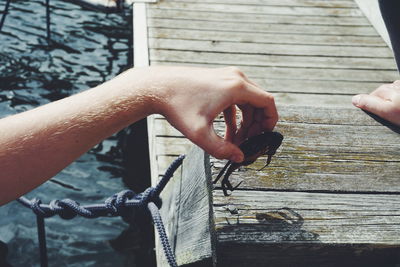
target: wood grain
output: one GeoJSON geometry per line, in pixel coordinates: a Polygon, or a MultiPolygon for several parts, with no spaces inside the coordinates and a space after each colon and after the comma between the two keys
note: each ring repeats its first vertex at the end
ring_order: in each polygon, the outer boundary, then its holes
{"type": "Polygon", "coordinates": [[[339,47],[344,46],[352,46],[361,47],[365,46],[380,47],[387,47],[386,45],[379,36],[365,36],[343,35],[327,35],[323,34],[317,35],[311,34],[295,34],[279,32],[273,33],[262,32],[224,31],[220,31],[212,29],[208,30],[202,29],[182,29],[166,28],[165,25],[161,27],[149,27],[149,36],[153,38],[163,38],[183,40],[187,39],[194,40],[205,40],[217,42],[220,41],[236,42],[259,43],[292,44],[315,45],[334,45],[339,47]]]}
{"type": "MultiPolygon", "coordinates": [[[[353,1],[345,1],[341,0],[337,1],[333,0],[325,1],[327,0],[315,0],[311,1],[307,0],[230,0],[229,3],[233,4],[248,5],[281,6],[291,6],[322,7],[346,8],[354,8],[358,6],[353,1]]],[[[191,1],[185,0],[174,0],[173,2],[187,2],[197,3],[220,4],[226,4],[226,0],[189,0],[191,1]]]]}
{"type": "Polygon", "coordinates": [[[368,36],[379,36],[372,26],[352,26],[354,27],[331,25],[308,25],[286,24],[260,24],[241,22],[232,22],[226,21],[217,22],[205,20],[162,19],[154,18],[149,23],[149,27],[159,27],[179,29],[189,29],[212,30],[224,31],[247,32],[272,33],[310,34],[319,35],[317,34],[329,35],[345,35],[368,36]]]}
{"type": "Polygon", "coordinates": [[[244,65],[250,66],[267,67],[273,66],[278,67],[318,68],[343,69],[370,69],[375,70],[380,69],[393,70],[397,70],[393,58],[367,58],[328,56],[321,57],[321,56],[286,55],[272,54],[244,54],[238,53],[233,55],[230,53],[224,53],[197,51],[162,49],[151,49],[150,52],[152,61],[157,61],[190,62],[204,64],[244,65]]]}
{"type": "Polygon", "coordinates": [[[212,11],[224,13],[240,13],[263,14],[295,15],[312,16],[329,16],[358,17],[363,16],[362,12],[357,7],[351,8],[341,8],[331,7],[333,8],[319,7],[314,5],[310,6],[269,6],[264,4],[260,5],[252,5],[228,4],[224,3],[220,4],[214,4],[199,2],[198,3],[185,1],[179,2],[167,1],[163,1],[162,5],[162,9],[188,10],[197,11],[212,11]]]}
{"type": "MultiPolygon", "coordinates": [[[[211,202],[211,185],[210,181],[205,179],[209,174],[210,171],[209,160],[202,150],[196,149],[188,154],[183,164],[181,179],[175,179],[171,180],[161,195],[163,202],[161,213],[172,248],[179,266],[184,264],[200,262],[210,266],[215,264],[215,235],[213,226],[214,224],[211,202]]],[[[165,260],[159,256],[158,261],[158,266],[169,266],[165,260]]]]}
{"type": "MultiPolygon", "coordinates": [[[[288,24],[311,25],[325,25],[370,26],[369,21],[364,17],[350,17],[316,16],[300,16],[288,15],[266,14],[231,13],[224,13],[221,17],[221,12],[211,11],[199,11],[185,10],[165,9],[160,6],[151,6],[148,13],[149,17],[156,18],[178,19],[193,20],[193,19],[220,22],[218,21],[231,22],[241,22],[262,24],[266,24],[270,23],[275,24],[288,24]]],[[[330,2],[324,1],[325,4],[330,2]]]]}
{"type": "Polygon", "coordinates": [[[229,197],[225,197],[218,191],[214,191],[214,208],[218,241],[219,266],[354,266],[392,266],[399,261],[400,246],[397,236],[400,229],[400,214],[396,207],[400,205],[398,196],[384,195],[300,193],[287,192],[236,191],[229,197]]]}

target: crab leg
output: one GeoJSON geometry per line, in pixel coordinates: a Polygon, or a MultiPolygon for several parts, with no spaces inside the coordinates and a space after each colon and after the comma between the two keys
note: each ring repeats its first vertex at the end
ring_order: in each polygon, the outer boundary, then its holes
{"type": "Polygon", "coordinates": [[[231,161],[228,161],[221,171],[219,173],[215,180],[214,179],[213,184],[217,183],[220,178],[221,178],[225,171],[232,163],[231,161]]]}
{"type": "Polygon", "coordinates": [[[232,164],[225,174],[223,180],[221,181],[221,185],[224,195],[226,196],[230,195],[227,193],[227,189],[230,189],[228,190],[233,191],[238,188],[243,181],[239,182],[239,184],[234,187],[232,185],[229,180],[229,178],[230,174],[239,166],[237,166],[234,164],[232,164]]]}

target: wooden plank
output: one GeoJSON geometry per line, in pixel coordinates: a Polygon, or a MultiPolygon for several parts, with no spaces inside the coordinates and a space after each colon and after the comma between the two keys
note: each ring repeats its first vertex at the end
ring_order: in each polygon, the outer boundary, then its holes
{"type": "Polygon", "coordinates": [[[344,46],[340,47],[332,46],[284,44],[270,44],[248,43],[226,42],[201,41],[195,40],[185,40],[153,38],[149,38],[149,47],[155,49],[164,49],[177,50],[215,52],[229,53],[234,54],[238,53],[247,54],[274,55],[284,55],[319,56],[346,57],[375,58],[393,58],[392,50],[384,47],[358,47],[344,46]]]}
{"type": "MultiPolygon", "coordinates": [[[[176,19],[193,20],[193,19],[200,20],[204,20],[218,22],[241,22],[263,24],[269,23],[276,24],[289,24],[312,25],[335,25],[358,26],[370,26],[369,21],[363,17],[338,17],[316,16],[295,16],[291,15],[261,14],[235,13],[225,13],[222,17],[220,12],[180,10],[168,9],[163,9],[161,4],[156,6],[151,6],[148,10],[148,16],[152,18],[161,18],[168,19],[172,18],[176,19]]],[[[323,1],[327,3],[329,2],[323,1]]]]}
{"type": "Polygon", "coordinates": [[[174,155],[187,154],[189,151],[192,145],[188,139],[184,138],[180,138],[164,136],[159,136],[161,137],[155,137],[156,154],[159,156],[160,155],[170,155],[168,156],[174,155]]]}
{"type": "MultiPolygon", "coordinates": [[[[332,0],[328,1],[324,0],[315,0],[311,1],[307,0],[230,0],[228,4],[251,5],[277,6],[293,6],[297,7],[301,6],[310,7],[320,7],[343,8],[354,8],[358,6],[352,1],[336,1],[332,0]]],[[[200,3],[217,4],[226,4],[226,0],[189,0],[191,1],[185,0],[174,0],[170,2],[200,3]]]]}
{"type": "Polygon", "coordinates": [[[398,235],[400,231],[400,214],[398,208],[400,201],[398,195],[371,194],[335,194],[280,192],[236,191],[229,197],[224,197],[219,191],[213,191],[214,210],[218,241],[217,255],[219,266],[379,266],[392,264],[398,262],[400,250],[398,235]]]}
{"type": "MultiPolygon", "coordinates": [[[[339,113],[337,107],[328,107],[323,105],[316,107],[312,106],[290,105],[278,105],[277,108],[279,112],[279,122],[284,123],[296,123],[300,124],[305,123],[311,124],[332,125],[366,126],[382,126],[382,124],[378,122],[373,118],[362,111],[352,106],[348,108],[341,108],[339,113]]],[[[184,136],[176,130],[172,131],[173,127],[169,125],[165,118],[160,115],[155,116],[155,132],[157,132],[157,136],[177,136],[181,137],[184,136]]],[[[217,124],[223,122],[223,117],[221,113],[215,120],[217,124]]],[[[219,127],[219,124],[215,125],[219,127]]]]}
{"type": "MultiPolygon", "coordinates": [[[[163,191],[161,195],[163,202],[161,213],[171,245],[175,254],[178,265],[191,264],[195,263],[210,266],[215,265],[215,245],[216,241],[213,227],[214,225],[212,209],[211,192],[211,185],[210,181],[205,179],[209,174],[210,171],[209,160],[202,150],[197,149],[188,154],[182,166],[182,178],[178,180],[176,179],[171,180],[163,191]]],[[[158,266],[169,266],[165,260],[159,259],[158,266]]]]}
{"type": "Polygon", "coordinates": [[[212,29],[208,30],[186,29],[174,29],[149,27],[149,37],[154,38],[176,39],[183,40],[187,39],[192,40],[215,41],[221,41],[245,43],[254,43],[287,44],[319,45],[342,46],[355,46],[359,47],[368,46],[375,46],[386,47],[386,45],[379,36],[364,36],[342,35],[324,35],[302,34],[269,33],[249,32],[217,31],[212,29]]]}
{"type": "MultiPolygon", "coordinates": [[[[242,188],[264,190],[316,191],[367,192],[400,192],[400,187],[398,183],[400,158],[399,147],[396,142],[398,135],[385,127],[370,126],[328,125],[322,125],[305,123],[301,124],[285,123],[279,123],[276,129],[286,137],[283,144],[271,166],[262,171],[258,172],[265,164],[266,158],[262,158],[251,166],[239,170],[231,175],[231,181],[235,184],[243,180],[242,188]]],[[[223,164],[215,164],[215,176],[220,170],[223,164]]]]}
{"type": "Polygon", "coordinates": [[[182,2],[164,1],[159,6],[165,9],[185,10],[192,11],[212,11],[224,13],[241,13],[264,14],[294,15],[313,16],[329,16],[358,17],[363,16],[362,12],[357,8],[336,8],[314,7],[285,6],[250,5],[224,4],[195,3],[186,1],[182,2]]]}
{"type": "Polygon", "coordinates": [[[244,65],[253,66],[264,66],[316,68],[328,68],[351,69],[374,69],[397,70],[393,58],[356,58],[352,57],[348,58],[340,57],[327,57],[305,56],[278,55],[264,54],[237,54],[221,53],[210,52],[190,51],[175,50],[151,49],[150,53],[152,61],[160,61],[189,62],[204,64],[244,65]]]}
{"type": "MultiPolygon", "coordinates": [[[[328,95],[353,95],[363,93],[369,93],[378,87],[383,83],[377,82],[356,82],[346,81],[324,80],[320,81],[306,80],[295,80],[285,79],[287,80],[279,79],[278,80],[272,79],[268,79],[252,78],[252,81],[256,83],[263,88],[268,91],[274,93],[280,92],[281,93],[295,93],[289,97],[296,97],[296,93],[307,93],[307,97],[310,94],[321,94],[320,99],[312,99],[315,100],[321,100],[321,97],[323,102],[327,102],[329,97],[328,95]],[[325,96],[322,94],[326,94],[325,96]]],[[[343,98],[339,99],[350,103],[350,98],[344,99],[343,98]]],[[[294,98],[291,102],[295,101],[294,98]]],[[[297,103],[301,105],[303,103],[297,103]]],[[[280,97],[277,95],[279,99],[280,97]]]]}
{"type": "Polygon", "coordinates": [[[153,18],[149,23],[149,27],[160,27],[178,29],[193,29],[223,31],[245,32],[272,33],[308,34],[319,35],[342,35],[365,36],[378,36],[374,28],[370,26],[349,26],[321,25],[307,25],[285,24],[259,24],[243,22],[234,22],[224,21],[216,22],[205,20],[199,20],[191,19],[193,20],[175,19],[163,19],[153,18]]]}
{"type": "MultiPolygon", "coordinates": [[[[363,82],[386,83],[390,83],[398,79],[398,72],[391,70],[356,70],[336,69],[300,68],[278,67],[266,67],[248,66],[236,65],[251,79],[258,79],[258,81],[263,81],[267,82],[271,79],[278,80],[295,79],[299,81],[299,83],[304,80],[327,81],[344,81],[363,82]]],[[[185,62],[186,63],[167,61],[152,61],[151,65],[177,65],[199,67],[226,67],[226,65],[189,63],[185,62]]],[[[288,101],[293,96],[289,95],[280,95],[282,98],[287,97],[288,101]]],[[[332,95],[332,100],[336,97],[342,98],[341,97],[332,95]]]]}

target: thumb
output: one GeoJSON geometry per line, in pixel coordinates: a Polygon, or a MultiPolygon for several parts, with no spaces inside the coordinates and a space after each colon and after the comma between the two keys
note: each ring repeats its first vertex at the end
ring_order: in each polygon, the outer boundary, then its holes
{"type": "Polygon", "coordinates": [[[352,98],[352,103],[357,107],[373,113],[379,116],[384,118],[388,116],[390,112],[390,103],[389,103],[381,98],[377,97],[377,96],[365,94],[360,94],[362,95],[357,95],[352,98]]]}
{"type": "Polygon", "coordinates": [[[243,152],[239,148],[239,147],[221,137],[217,135],[213,127],[211,125],[203,130],[205,131],[201,136],[203,137],[199,143],[198,141],[198,145],[211,155],[219,159],[228,159],[235,162],[242,162],[244,157],[243,152]]]}

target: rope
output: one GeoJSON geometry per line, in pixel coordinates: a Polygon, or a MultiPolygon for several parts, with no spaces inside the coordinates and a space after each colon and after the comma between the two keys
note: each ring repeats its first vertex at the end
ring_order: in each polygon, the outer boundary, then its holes
{"type": "Polygon", "coordinates": [[[39,248],[41,263],[41,267],[48,267],[47,248],[46,244],[45,225],[44,218],[40,216],[36,216],[37,222],[38,237],[39,243],[39,248]]]}
{"type": "Polygon", "coordinates": [[[72,219],[78,215],[87,218],[110,217],[120,216],[126,218],[132,214],[132,210],[137,209],[148,210],[151,216],[160,238],[165,256],[171,267],[176,267],[177,265],[175,258],[170,245],[168,239],[159,211],[161,204],[160,194],[177,169],[182,163],[185,156],[181,155],[171,164],[157,185],[154,187],[147,188],[144,192],[137,194],[130,190],[124,190],[109,197],[102,204],[82,205],[75,201],[70,199],[57,200],[53,200],[48,204],[42,204],[40,199],[33,198],[32,200],[22,197],[16,200],[26,207],[31,209],[37,215],[38,238],[39,242],[40,252],[41,267],[48,267],[44,218],[46,218],[58,215],[63,219],[72,219]]]}

